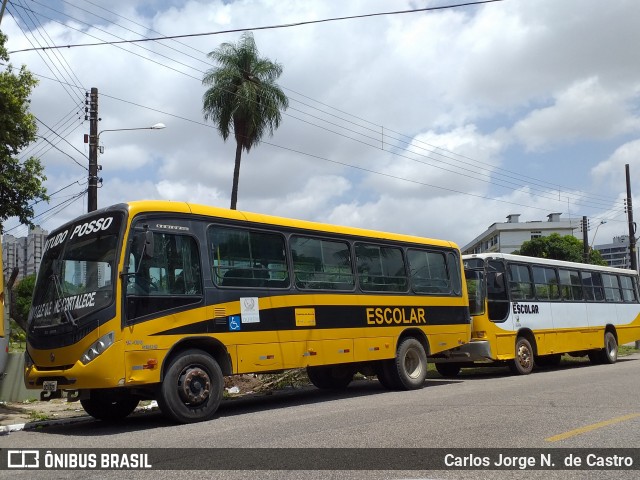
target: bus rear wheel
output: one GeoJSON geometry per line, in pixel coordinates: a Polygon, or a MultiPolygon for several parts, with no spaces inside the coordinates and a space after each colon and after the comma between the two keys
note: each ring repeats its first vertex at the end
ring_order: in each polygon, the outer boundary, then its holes
{"type": "Polygon", "coordinates": [[[418,340],[412,337],[408,337],[401,341],[397,348],[395,358],[382,363],[382,376],[378,375],[379,379],[384,386],[391,389],[410,390],[421,388],[424,384],[427,373],[427,356],[424,348],[418,340]]]}
{"type": "Polygon", "coordinates": [[[592,364],[613,364],[617,361],[618,351],[618,345],[615,336],[611,331],[606,331],[604,337],[604,349],[589,353],[588,356],[592,364]]]}
{"type": "Polygon", "coordinates": [[[518,337],[516,342],[515,351],[515,358],[509,362],[509,368],[513,373],[521,375],[526,375],[532,372],[534,365],[534,357],[533,350],[529,341],[523,337],[518,337]]]}
{"type": "Polygon", "coordinates": [[[80,402],[85,411],[91,416],[99,420],[108,421],[115,421],[122,420],[134,411],[139,402],[139,398],[133,396],[124,391],[110,390],[91,390],[89,398],[81,399],[80,402]]]}
{"type": "Polygon", "coordinates": [[[172,360],[165,373],[158,397],[158,404],[164,415],[173,420],[180,423],[192,423],[212,419],[222,399],[224,380],[220,366],[212,357],[203,351],[195,349],[191,349],[180,353],[172,360]]]}
{"type": "Polygon", "coordinates": [[[309,379],[313,385],[320,389],[337,390],[343,390],[350,384],[353,379],[354,373],[354,369],[347,365],[333,365],[331,366],[310,366],[306,369],[309,379]]]}

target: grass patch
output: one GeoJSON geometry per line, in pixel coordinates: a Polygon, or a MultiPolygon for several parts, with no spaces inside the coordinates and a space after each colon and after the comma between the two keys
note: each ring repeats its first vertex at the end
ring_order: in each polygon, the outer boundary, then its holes
{"type": "Polygon", "coordinates": [[[32,421],[45,421],[50,419],[50,417],[45,413],[40,411],[34,410],[29,412],[29,419],[32,421]]]}
{"type": "Polygon", "coordinates": [[[632,346],[622,345],[618,347],[618,356],[625,356],[637,353],[640,353],[640,350],[632,346]]]}

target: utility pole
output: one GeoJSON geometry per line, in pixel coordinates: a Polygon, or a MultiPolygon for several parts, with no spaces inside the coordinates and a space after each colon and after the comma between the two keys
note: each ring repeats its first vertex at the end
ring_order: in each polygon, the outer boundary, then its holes
{"type": "Polygon", "coordinates": [[[582,219],[583,246],[583,251],[584,263],[589,263],[589,259],[590,255],[589,254],[588,231],[588,221],[587,216],[583,216],[582,219]]]}
{"type": "Polygon", "coordinates": [[[1,24],[3,16],[6,6],[8,0],[3,0],[0,9],[0,24],[1,24]]]}
{"type": "MultiPolygon", "coordinates": [[[[88,213],[97,210],[97,202],[98,166],[97,162],[98,150],[98,89],[93,87],[88,95],[89,99],[87,102],[88,107],[84,109],[88,114],[88,118],[90,122],[89,145],[89,171],[88,194],[88,213]]],[[[87,119],[87,114],[84,118],[87,119]]]]}
{"type": "Polygon", "coordinates": [[[633,219],[632,198],[631,194],[630,175],[629,164],[625,164],[626,177],[627,199],[627,208],[629,232],[630,265],[631,270],[638,270],[637,259],[637,254],[635,234],[636,234],[636,226],[633,219]]]}

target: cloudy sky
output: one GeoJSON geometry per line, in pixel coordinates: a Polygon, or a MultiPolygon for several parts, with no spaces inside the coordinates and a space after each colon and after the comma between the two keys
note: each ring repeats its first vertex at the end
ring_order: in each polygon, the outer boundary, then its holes
{"type": "MultiPolygon", "coordinates": [[[[591,218],[590,242],[599,223],[596,243],[607,243],[614,236],[628,233],[623,201],[626,195],[624,164],[631,165],[632,185],[640,189],[640,28],[640,2],[633,0],[509,0],[468,7],[375,16],[269,29],[259,27],[453,5],[443,0],[256,0],[250,1],[132,0],[10,0],[0,28],[10,37],[7,45],[13,66],[26,65],[40,80],[30,103],[43,138],[23,155],[39,155],[45,167],[51,203],[36,205],[36,223],[49,230],[86,211],[87,145],[82,142],[90,123],[84,120],[85,92],[95,86],[99,91],[100,131],[144,127],[163,122],[167,129],[103,132],[100,138],[103,183],[97,194],[99,207],[127,200],[161,198],[229,207],[235,142],[223,142],[213,124],[202,119],[203,74],[214,66],[205,55],[224,42],[237,42],[241,33],[215,33],[237,29],[252,29],[261,55],[283,64],[284,71],[278,82],[291,101],[278,131],[242,158],[238,209],[453,240],[462,247],[494,222],[503,222],[508,214],[519,213],[521,221],[544,220],[550,212],[562,212],[562,218],[591,218]],[[24,51],[35,47],[94,43],[199,33],[213,34],[159,41],[24,51]]],[[[14,218],[4,223],[7,232],[21,237],[27,231],[14,218]]]]}

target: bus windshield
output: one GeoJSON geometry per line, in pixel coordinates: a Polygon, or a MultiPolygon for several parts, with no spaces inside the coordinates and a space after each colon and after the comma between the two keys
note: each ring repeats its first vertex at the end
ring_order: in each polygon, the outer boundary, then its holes
{"type": "Polygon", "coordinates": [[[101,309],[113,303],[117,264],[116,250],[123,220],[123,215],[113,212],[90,218],[85,217],[54,232],[47,239],[35,288],[29,319],[29,328],[49,327],[67,323],[75,326],[91,313],[101,309]]]}

